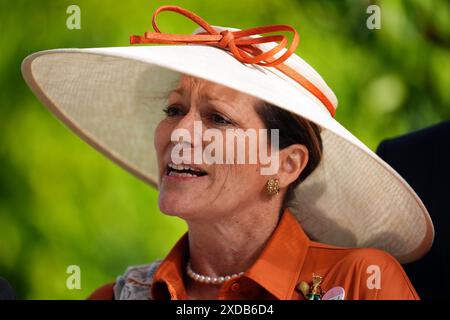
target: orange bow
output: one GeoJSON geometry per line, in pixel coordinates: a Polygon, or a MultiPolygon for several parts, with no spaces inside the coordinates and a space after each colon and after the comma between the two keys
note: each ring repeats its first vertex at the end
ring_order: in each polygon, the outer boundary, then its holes
{"type": "Polygon", "coordinates": [[[334,117],[335,108],[326,96],[313,84],[303,76],[293,69],[282,63],[286,60],[294,53],[299,41],[299,37],[297,32],[293,27],[286,25],[271,25],[243,30],[235,31],[226,30],[219,32],[213,28],[210,24],[194,13],[177,6],[166,5],[158,8],[154,13],[152,17],[152,25],[155,32],[145,32],[144,36],[138,36],[134,35],[130,36],[130,44],[156,43],[163,44],[199,44],[215,46],[230,51],[236,59],[243,63],[254,64],[266,67],[274,67],[293,79],[309,91],[319,99],[334,117]],[[172,11],[182,14],[202,27],[206,32],[191,35],[185,34],[173,34],[161,33],[156,23],[156,16],[163,11],[172,11]],[[287,43],[287,38],[283,35],[276,35],[251,38],[248,36],[263,34],[277,31],[288,31],[293,33],[293,39],[288,49],[279,57],[275,59],[275,55],[286,47],[287,43]],[[252,44],[268,43],[270,42],[279,42],[279,44],[268,51],[264,52],[252,44]]]}

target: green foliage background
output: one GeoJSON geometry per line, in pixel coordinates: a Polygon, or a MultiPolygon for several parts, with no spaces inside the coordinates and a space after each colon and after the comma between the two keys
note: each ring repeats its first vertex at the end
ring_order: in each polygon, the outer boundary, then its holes
{"type": "MultiPolygon", "coordinates": [[[[415,130],[450,118],[450,6],[447,0],[387,0],[374,2],[381,7],[381,30],[367,30],[366,25],[368,1],[294,0],[163,1],[133,0],[122,1],[78,0],[2,1],[0,8],[0,274],[11,282],[20,299],[84,299],[98,286],[113,281],[128,265],[145,263],[164,256],[186,229],[185,224],[179,219],[162,215],[157,207],[157,192],[124,171],[99,154],[64,127],[37,101],[25,84],[20,73],[20,64],[24,57],[33,52],[52,48],[118,46],[128,45],[129,34],[140,34],[151,28],[151,13],[161,4],[176,4],[194,11],[214,25],[248,28],[268,24],[290,24],[300,32],[301,42],[297,52],[320,72],[336,93],[340,101],[336,118],[373,150],[382,139],[415,130]],[[66,267],[73,264],[81,266],[81,290],[67,290],[66,285],[66,267]],[[81,7],[81,30],[67,30],[66,25],[66,9],[72,3],[81,7]]],[[[172,13],[162,13],[157,23],[164,32],[191,33],[196,25],[172,13]]]]}

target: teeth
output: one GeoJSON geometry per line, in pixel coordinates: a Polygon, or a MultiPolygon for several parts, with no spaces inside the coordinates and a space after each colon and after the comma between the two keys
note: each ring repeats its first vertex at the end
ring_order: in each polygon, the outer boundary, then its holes
{"type": "Polygon", "coordinates": [[[173,169],[178,170],[189,170],[193,171],[200,172],[200,170],[193,168],[189,166],[187,166],[182,164],[178,165],[171,163],[169,163],[168,166],[173,169]]]}
{"type": "Polygon", "coordinates": [[[187,177],[196,177],[198,176],[188,173],[181,173],[173,171],[171,171],[170,173],[169,171],[169,176],[187,177]]]}

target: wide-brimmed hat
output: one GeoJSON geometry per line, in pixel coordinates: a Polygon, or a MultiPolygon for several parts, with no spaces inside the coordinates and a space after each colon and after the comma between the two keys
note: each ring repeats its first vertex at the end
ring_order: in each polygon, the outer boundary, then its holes
{"type": "Polygon", "coordinates": [[[298,42],[298,35],[291,26],[275,25],[243,30],[233,28],[212,26],[193,13],[175,6],[162,6],[153,15],[154,32],[148,32],[143,36],[131,36],[131,43],[157,43],[166,45],[154,45],[80,49],[58,49],[33,53],[22,62],[22,73],[27,83],[44,105],[79,136],[120,165],[148,183],[157,187],[158,171],[153,137],[156,126],[162,118],[168,92],[174,88],[181,74],[185,74],[204,79],[256,97],[315,123],[322,128],[323,158],[313,173],[295,189],[295,197],[289,206],[308,235],[315,241],[346,247],[374,247],[387,251],[403,263],[417,260],[431,248],[434,235],[432,222],[425,207],[417,195],[399,174],[333,118],[338,103],[335,95],[317,72],[294,52],[298,42]],[[202,26],[192,34],[178,35],[161,33],[156,24],[156,14],[163,10],[179,12],[202,26]],[[293,32],[293,40],[288,48],[285,35],[260,36],[279,31],[293,32]]]}

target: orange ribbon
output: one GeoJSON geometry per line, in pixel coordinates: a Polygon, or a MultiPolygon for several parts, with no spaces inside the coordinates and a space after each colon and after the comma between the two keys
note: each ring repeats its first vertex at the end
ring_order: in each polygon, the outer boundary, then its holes
{"type": "Polygon", "coordinates": [[[138,36],[134,35],[130,36],[130,44],[143,44],[148,43],[171,44],[199,44],[215,46],[230,51],[237,60],[243,63],[254,64],[266,67],[274,67],[288,76],[300,84],[320,100],[325,106],[334,118],[335,110],[333,105],[325,95],[313,84],[303,76],[290,67],[283,63],[294,53],[299,41],[299,37],[297,32],[293,27],[286,25],[271,25],[253,28],[237,31],[226,30],[219,32],[213,28],[210,24],[194,13],[177,6],[166,5],[158,8],[154,13],[152,17],[152,25],[155,32],[145,32],[144,36],[138,36]],[[185,16],[202,27],[206,32],[195,34],[173,34],[161,33],[156,23],[156,16],[163,11],[173,11],[185,16]],[[275,55],[286,47],[288,41],[284,35],[276,35],[251,38],[249,36],[274,32],[279,31],[287,31],[293,33],[293,39],[290,45],[280,57],[275,58],[275,55]],[[270,42],[279,42],[279,44],[266,52],[252,45],[270,42]]]}

